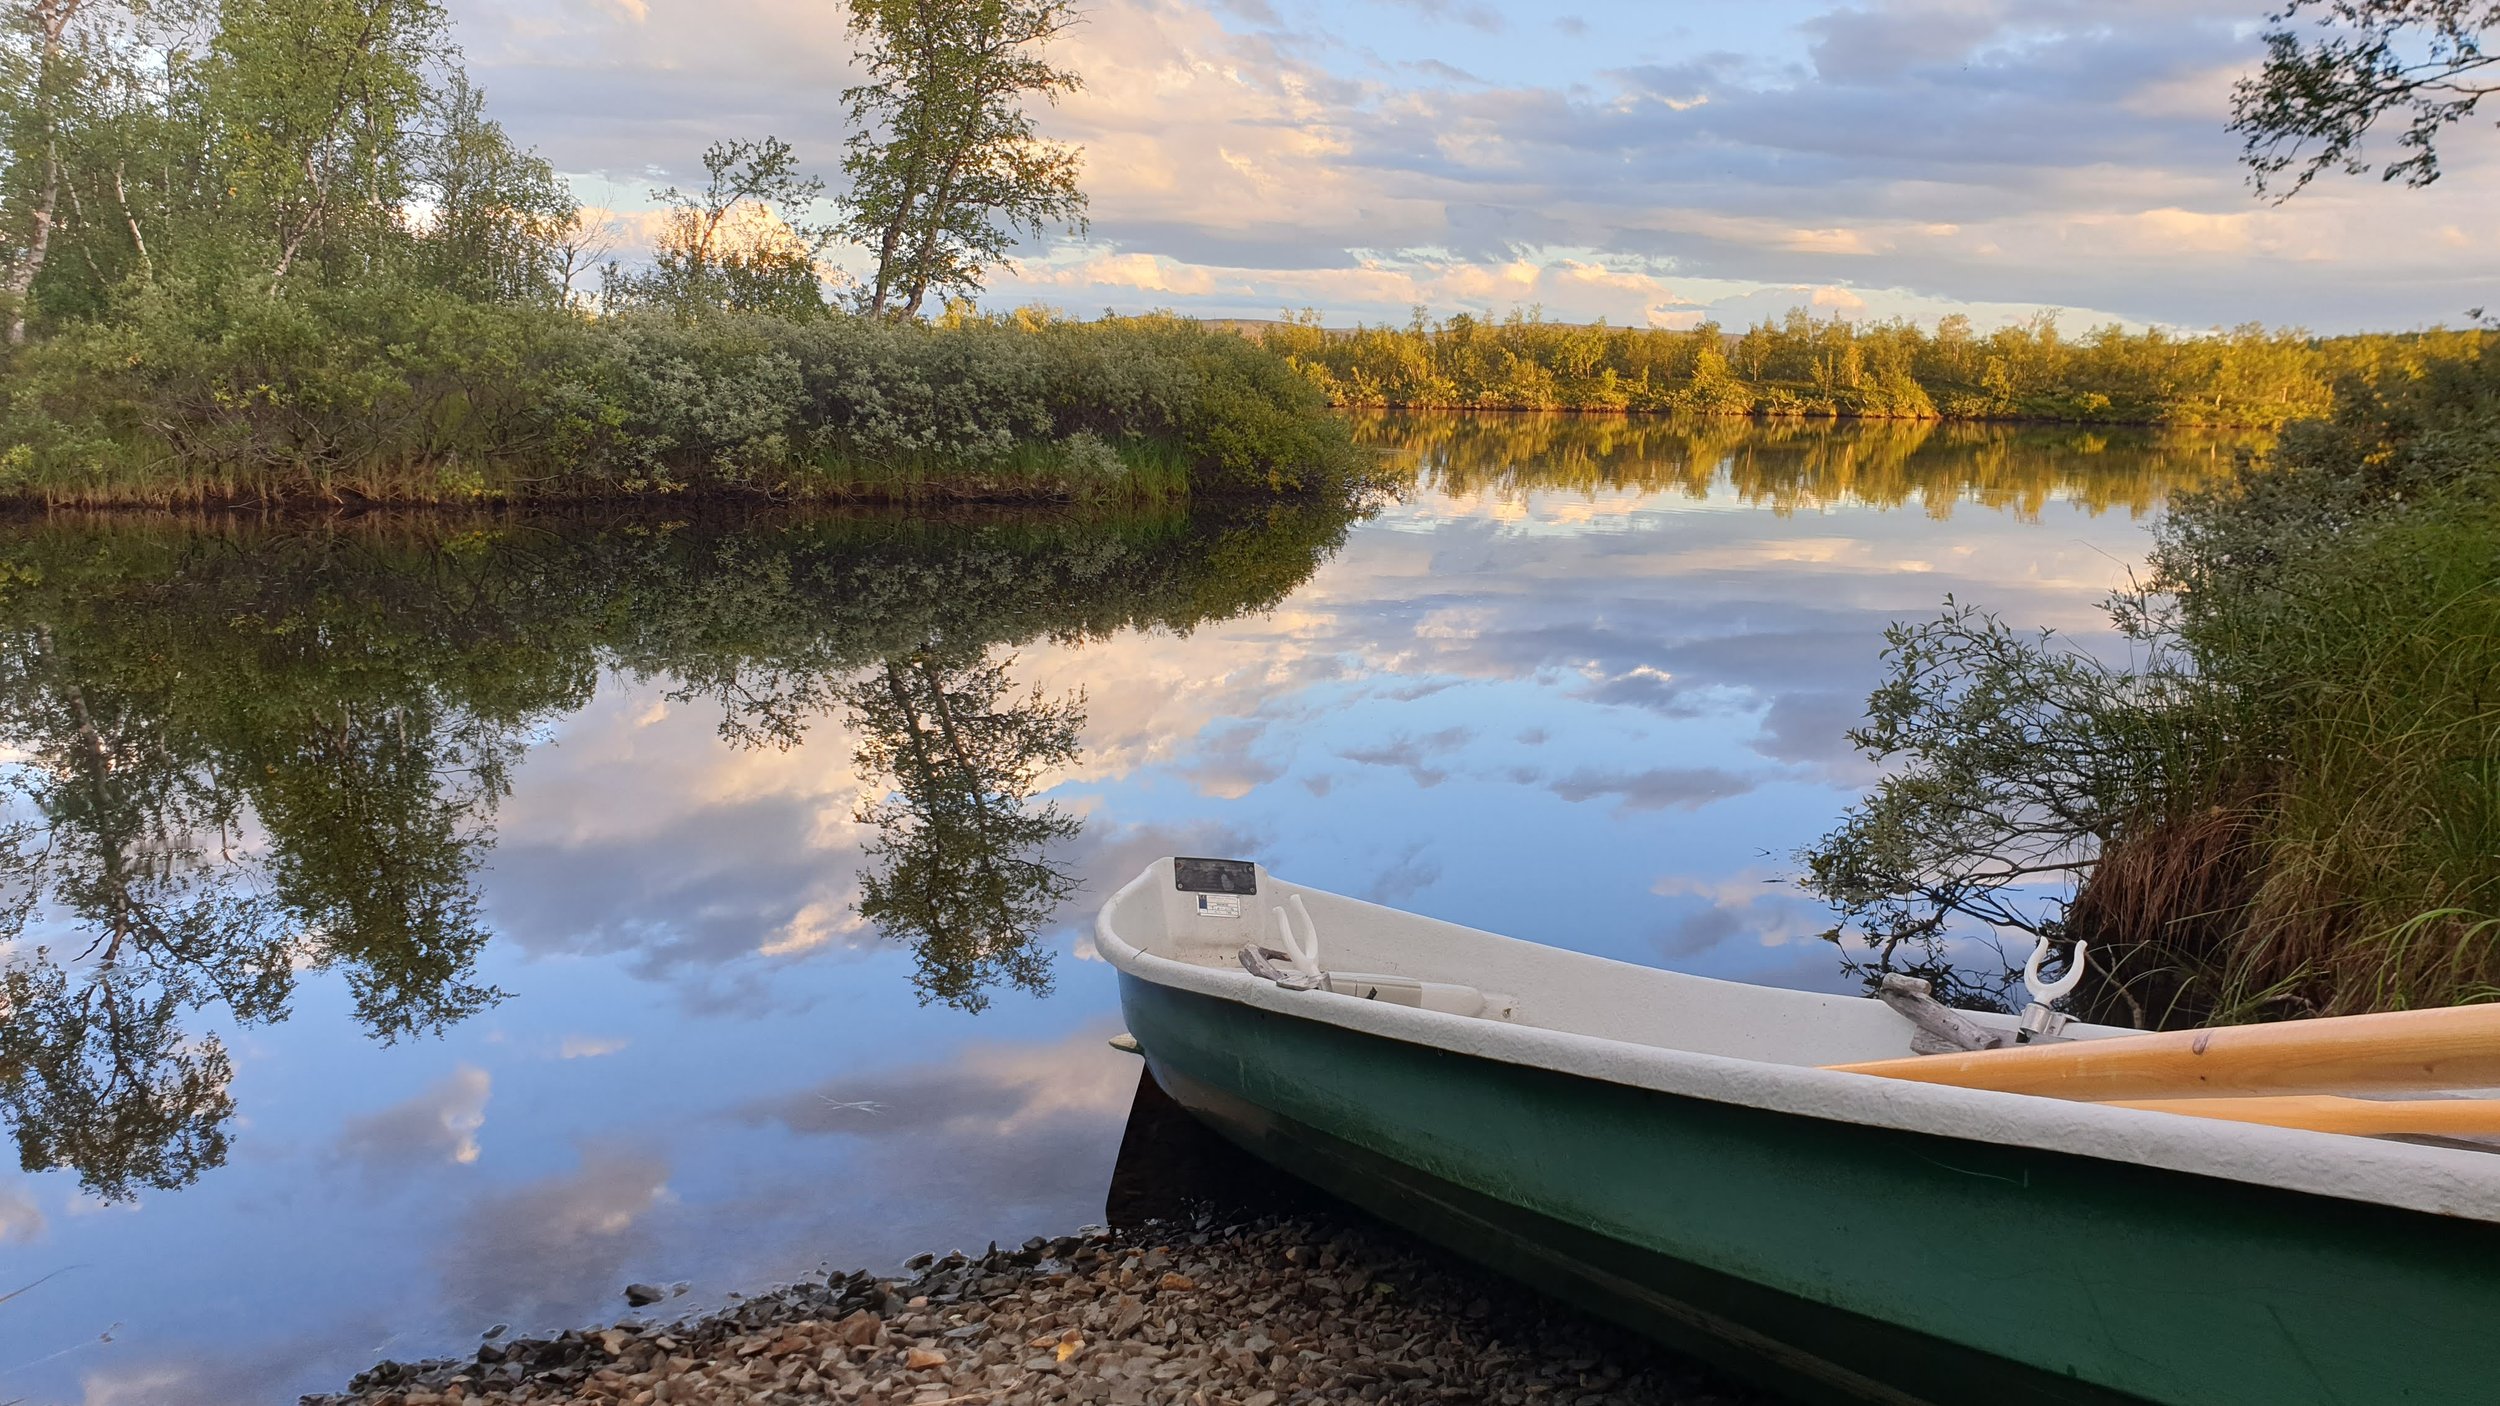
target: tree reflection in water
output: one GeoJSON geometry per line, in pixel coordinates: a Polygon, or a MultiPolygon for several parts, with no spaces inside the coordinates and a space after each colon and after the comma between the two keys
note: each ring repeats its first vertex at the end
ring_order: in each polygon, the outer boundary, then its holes
{"type": "Polygon", "coordinates": [[[973,1012],[988,1005],[988,990],[1000,981],[1037,995],[1050,990],[1049,956],[1036,942],[1043,926],[1077,881],[1047,858],[1046,846],[1075,837],[1082,822],[1054,804],[1032,805],[1031,795],[1042,773],[1075,760],[1084,717],[1082,695],[1054,702],[1038,693],[1016,700],[1004,664],[978,657],[952,664],[926,652],[880,664],[847,691],[852,723],[861,736],[856,758],[864,773],[893,777],[894,791],[864,807],[859,816],[882,832],[868,851],[879,867],[864,875],[860,912],[885,935],[913,946],[921,995],[973,1012]]]}
{"type": "Polygon", "coordinates": [[[1047,989],[1037,935],[1072,884],[1046,857],[1078,822],[1032,796],[1041,776],[1075,758],[1083,701],[1019,697],[997,652],[1040,637],[1077,642],[1134,627],[1186,628],[1277,603],[1344,539],[1348,512],[1294,506],[1237,517],[953,525],[827,516],[720,527],[699,522],[363,521],[282,528],[229,524],[31,524],[0,538],[0,1110],[27,1171],[67,1168],[107,1200],[188,1184],[227,1156],[233,1063],[209,1022],[248,1026],[286,1019],[302,971],[337,972],[361,1028],[381,1042],[436,1033],[504,998],[475,974],[488,934],[474,883],[513,764],[551,723],[588,703],[603,672],[666,682],[674,697],[717,699],[727,741],[793,746],[814,718],[845,708],[860,731],[859,761],[894,784],[866,813],[879,829],[862,915],[915,950],[923,996],[978,1010],[995,984],[1047,989]]]}
{"type": "Polygon", "coordinates": [[[447,725],[422,688],[342,689],[323,699],[233,691],[191,651],[167,652],[186,622],[157,620],[121,629],[37,622],[0,648],[0,744],[16,762],[5,773],[14,812],[35,817],[10,827],[0,877],[8,886],[0,939],[15,938],[39,916],[46,932],[75,934],[71,951],[39,945],[0,968],[0,1113],[12,1125],[25,1169],[76,1168],[90,1192],[109,1199],[186,1184],[225,1159],[232,1062],[215,1034],[188,1035],[184,1016],[215,1005],[243,1026],[285,1018],[300,969],[341,969],[364,1028],[383,1041],[441,1029],[500,998],[468,977],[485,936],[467,880],[518,736],[447,725]]]}
{"type": "Polygon", "coordinates": [[[1357,442],[1397,452],[1422,484],[1448,493],[1506,498],[1541,491],[1677,493],[1696,501],[1728,497],[1782,514],[1815,512],[1846,501],[1889,509],[1916,503],[1940,519],[1965,503],[2033,518],[2052,501],[2070,502],[2092,512],[2150,513],[2172,493],[2233,472],[2242,456],[2272,443],[2271,432],[2139,427],[1913,421],[1843,421],[1712,416],[1369,411],[1353,415],[1357,442]]]}

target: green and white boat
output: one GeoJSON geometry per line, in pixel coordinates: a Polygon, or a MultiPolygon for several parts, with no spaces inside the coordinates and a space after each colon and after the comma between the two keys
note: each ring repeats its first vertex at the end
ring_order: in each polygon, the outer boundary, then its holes
{"type": "MultiPolygon", "coordinates": [[[[2192,1406],[2500,1402],[2500,1375],[2483,1350],[2500,1318],[2500,1156],[2473,1138],[2395,1140],[2082,1100],[2143,1094],[2115,1085],[2065,1098],[1826,1068],[1875,1061],[1908,1064],[1914,1022],[1883,1002],[1706,979],[1558,950],[1286,883],[1248,862],[1162,859],[1112,897],[1097,919],[1096,946],[1119,974],[1125,1018],[1157,1082],[1182,1106],[1261,1159],[1451,1248],[1764,1383],[1809,1399],[1902,1403],[2155,1402],[2192,1406]]],[[[2067,1024],[2044,1045],[1960,1058],[2072,1059],[2131,1031],[2067,1024]]],[[[1992,1043],[2013,1034],[2013,1017],[1969,1015],[1992,1043]]],[[[2439,1069],[2494,1081],[2481,1057],[2439,1069]]],[[[2427,1106],[2311,1098],[2373,1111],[2427,1106]]],[[[2203,1040],[2163,1057],[2194,1062],[2203,1040]]]]}

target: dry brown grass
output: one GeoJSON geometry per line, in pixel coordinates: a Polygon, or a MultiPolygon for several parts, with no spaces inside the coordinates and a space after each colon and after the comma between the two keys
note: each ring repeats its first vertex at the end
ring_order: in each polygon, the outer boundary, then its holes
{"type": "Polygon", "coordinates": [[[2261,877],[2257,816],[2246,804],[2216,804],[2183,820],[2148,827],[2106,848],[2066,914],[2067,932],[2090,942],[2095,975],[2080,997],[2086,1018],[2156,1029],[2200,1022],[2224,998],[2243,938],[2245,919],[2261,877]]]}

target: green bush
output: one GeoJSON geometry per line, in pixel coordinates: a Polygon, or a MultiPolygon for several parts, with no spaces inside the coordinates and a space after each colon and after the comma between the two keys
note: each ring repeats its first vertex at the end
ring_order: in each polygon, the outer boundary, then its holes
{"type": "Polygon", "coordinates": [[[542,407],[586,350],[586,331],[571,318],[539,308],[474,303],[448,295],[391,287],[295,289],[289,296],[167,283],[138,292],[113,324],[75,324],[14,358],[5,410],[8,442],[28,448],[32,463],[21,491],[56,501],[186,501],[294,496],[407,496],[405,482],[465,459],[517,460],[552,448],[542,407]]]}
{"type": "Polygon", "coordinates": [[[1319,394],[1279,358],[1240,338],[1167,317],[1076,322],[1035,315],[948,318],[936,325],[845,316],[627,313],[594,320],[550,305],[481,305],[445,293],[391,286],[263,292],[158,286],[134,296],[115,323],[72,326],[14,358],[4,412],[13,473],[0,492],[58,503],[199,502],[292,498],[580,497],[642,492],[743,491],[789,496],[1164,499],[1182,494],[1346,492],[1361,460],[1319,394]]]}

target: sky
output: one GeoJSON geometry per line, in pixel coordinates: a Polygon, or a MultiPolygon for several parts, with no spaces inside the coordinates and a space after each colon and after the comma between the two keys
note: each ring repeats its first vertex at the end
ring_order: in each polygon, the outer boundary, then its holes
{"type": "MultiPolygon", "coordinates": [[[[2226,124],[2232,80],[2255,65],[2266,0],[1915,0],[1500,4],[1485,0],[1095,0],[1052,56],[1084,77],[1085,90],[1036,115],[1043,134],[1084,148],[1089,232],[1026,244],[984,303],[1256,317],[1314,308],[1331,324],[1536,306],[1564,321],[1739,325],[1798,306],[1849,317],[1970,315],[1984,326],[2058,309],[2070,327],[2117,321],[2198,329],[2256,321],[2328,332],[2459,323],[2500,296],[2500,134],[2485,123],[2450,134],[2440,183],[2420,192],[2337,176],[2278,206],[2248,189],[2226,124]]],[[[507,127],[571,178],[585,203],[629,214],[649,208],[650,187],[684,180],[710,140],[776,134],[836,185],[847,126],[838,95],[854,79],[840,7],[829,0],[450,0],[471,70],[507,127]]]]}

